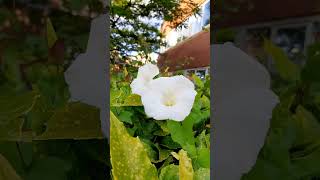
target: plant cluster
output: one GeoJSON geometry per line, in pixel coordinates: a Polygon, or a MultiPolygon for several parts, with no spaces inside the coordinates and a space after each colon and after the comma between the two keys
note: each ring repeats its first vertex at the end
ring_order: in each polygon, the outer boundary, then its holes
{"type": "Polygon", "coordinates": [[[88,12],[99,14],[102,6],[99,1],[71,1],[65,2],[65,10],[48,6],[49,2],[41,1],[12,1],[2,0],[0,10],[0,117],[0,179],[19,180],[17,179],[35,180],[50,179],[54,180],[77,179],[107,179],[110,168],[108,142],[102,138],[100,123],[99,109],[77,102],[70,104],[68,87],[64,79],[64,72],[77,54],[84,51],[86,47],[91,17],[87,12],[82,16],[80,12],[85,5],[89,6],[88,12]]]}
{"type": "Polygon", "coordinates": [[[277,70],[277,78],[273,80],[273,89],[280,98],[279,104],[275,107],[271,121],[270,128],[263,147],[260,152],[255,165],[250,171],[241,178],[244,180],[249,180],[290,179],[309,180],[320,178],[320,167],[319,169],[320,151],[319,143],[320,137],[320,103],[319,99],[320,91],[320,76],[319,72],[320,62],[320,47],[319,43],[314,44],[309,47],[307,53],[305,66],[297,65],[292,62],[281,49],[277,47],[269,40],[265,40],[264,45],[266,51],[272,56],[277,70]]]}
{"type": "Polygon", "coordinates": [[[136,67],[127,66],[122,68],[124,70],[114,75],[111,81],[111,95],[110,144],[110,149],[112,169],[112,175],[117,179],[190,179],[210,179],[210,78],[208,75],[205,81],[201,81],[197,76],[193,75],[193,80],[196,86],[197,94],[191,112],[184,121],[180,122],[169,120],[157,120],[147,117],[141,102],[140,96],[131,93],[130,83],[135,75],[137,71],[136,67]],[[133,71],[134,73],[127,73],[133,71]]]}

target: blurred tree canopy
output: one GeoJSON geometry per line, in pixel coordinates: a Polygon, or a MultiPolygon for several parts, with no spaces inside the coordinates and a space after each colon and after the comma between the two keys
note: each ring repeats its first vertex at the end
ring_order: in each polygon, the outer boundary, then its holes
{"type": "MultiPolygon", "coordinates": [[[[148,55],[151,53],[158,53],[160,46],[165,44],[162,40],[162,35],[159,30],[160,24],[164,21],[171,21],[177,18],[181,18],[187,9],[193,8],[196,12],[198,9],[197,4],[191,0],[113,0],[111,3],[110,13],[111,39],[110,45],[111,57],[112,62],[120,62],[138,54],[140,57],[148,59],[148,55]]],[[[185,26],[185,24],[175,24],[179,28],[185,26]]]]}

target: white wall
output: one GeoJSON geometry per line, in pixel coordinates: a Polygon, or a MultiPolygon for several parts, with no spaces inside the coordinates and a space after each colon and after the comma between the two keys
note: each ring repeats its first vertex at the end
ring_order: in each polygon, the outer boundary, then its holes
{"type": "Polygon", "coordinates": [[[180,40],[184,38],[188,38],[201,31],[205,26],[203,26],[204,21],[208,18],[208,15],[210,18],[210,9],[205,9],[206,6],[210,5],[210,0],[206,0],[200,7],[200,15],[193,15],[188,18],[185,22],[185,23],[187,26],[186,28],[178,29],[174,29],[172,30],[166,35],[165,40],[168,45],[169,46],[161,48],[161,52],[163,52],[169,48],[175,46],[175,45],[183,40],[180,40]]]}

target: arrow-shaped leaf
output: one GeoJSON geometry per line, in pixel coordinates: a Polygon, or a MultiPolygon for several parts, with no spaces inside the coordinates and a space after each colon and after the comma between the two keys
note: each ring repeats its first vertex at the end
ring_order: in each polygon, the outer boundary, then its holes
{"type": "Polygon", "coordinates": [[[55,31],[51,21],[50,18],[47,18],[46,27],[47,33],[47,37],[48,45],[49,49],[53,47],[53,46],[57,40],[58,39],[55,31]]]}
{"type": "Polygon", "coordinates": [[[274,43],[269,40],[265,39],[264,42],[264,49],[271,55],[274,62],[277,70],[279,74],[284,80],[293,81],[298,80],[300,77],[300,71],[299,67],[290,60],[282,49],[273,44],[274,43]]]}

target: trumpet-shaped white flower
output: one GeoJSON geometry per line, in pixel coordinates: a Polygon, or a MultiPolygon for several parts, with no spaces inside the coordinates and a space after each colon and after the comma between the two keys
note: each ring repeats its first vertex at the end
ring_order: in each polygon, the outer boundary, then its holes
{"type": "Polygon", "coordinates": [[[195,97],[197,93],[194,89],[194,84],[190,80],[185,77],[180,75],[181,76],[165,77],[161,77],[156,79],[149,82],[148,86],[148,90],[143,93],[141,97],[142,103],[144,106],[146,115],[153,118],[157,120],[164,120],[169,119],[177,121],[182,121],[190,114],[194,101],[195,97]]]}
{"type": "Polygon", "coordinates": [[[159,74],[159,70],[157,66],[150,63],[148,63],[143,66],[139,67],[137,78],[133,80],[133,81],[130,86],[133,94],[137,94],[141,96],[147,90],[148,86],[148,85],[155,76],[159,74]]]}

